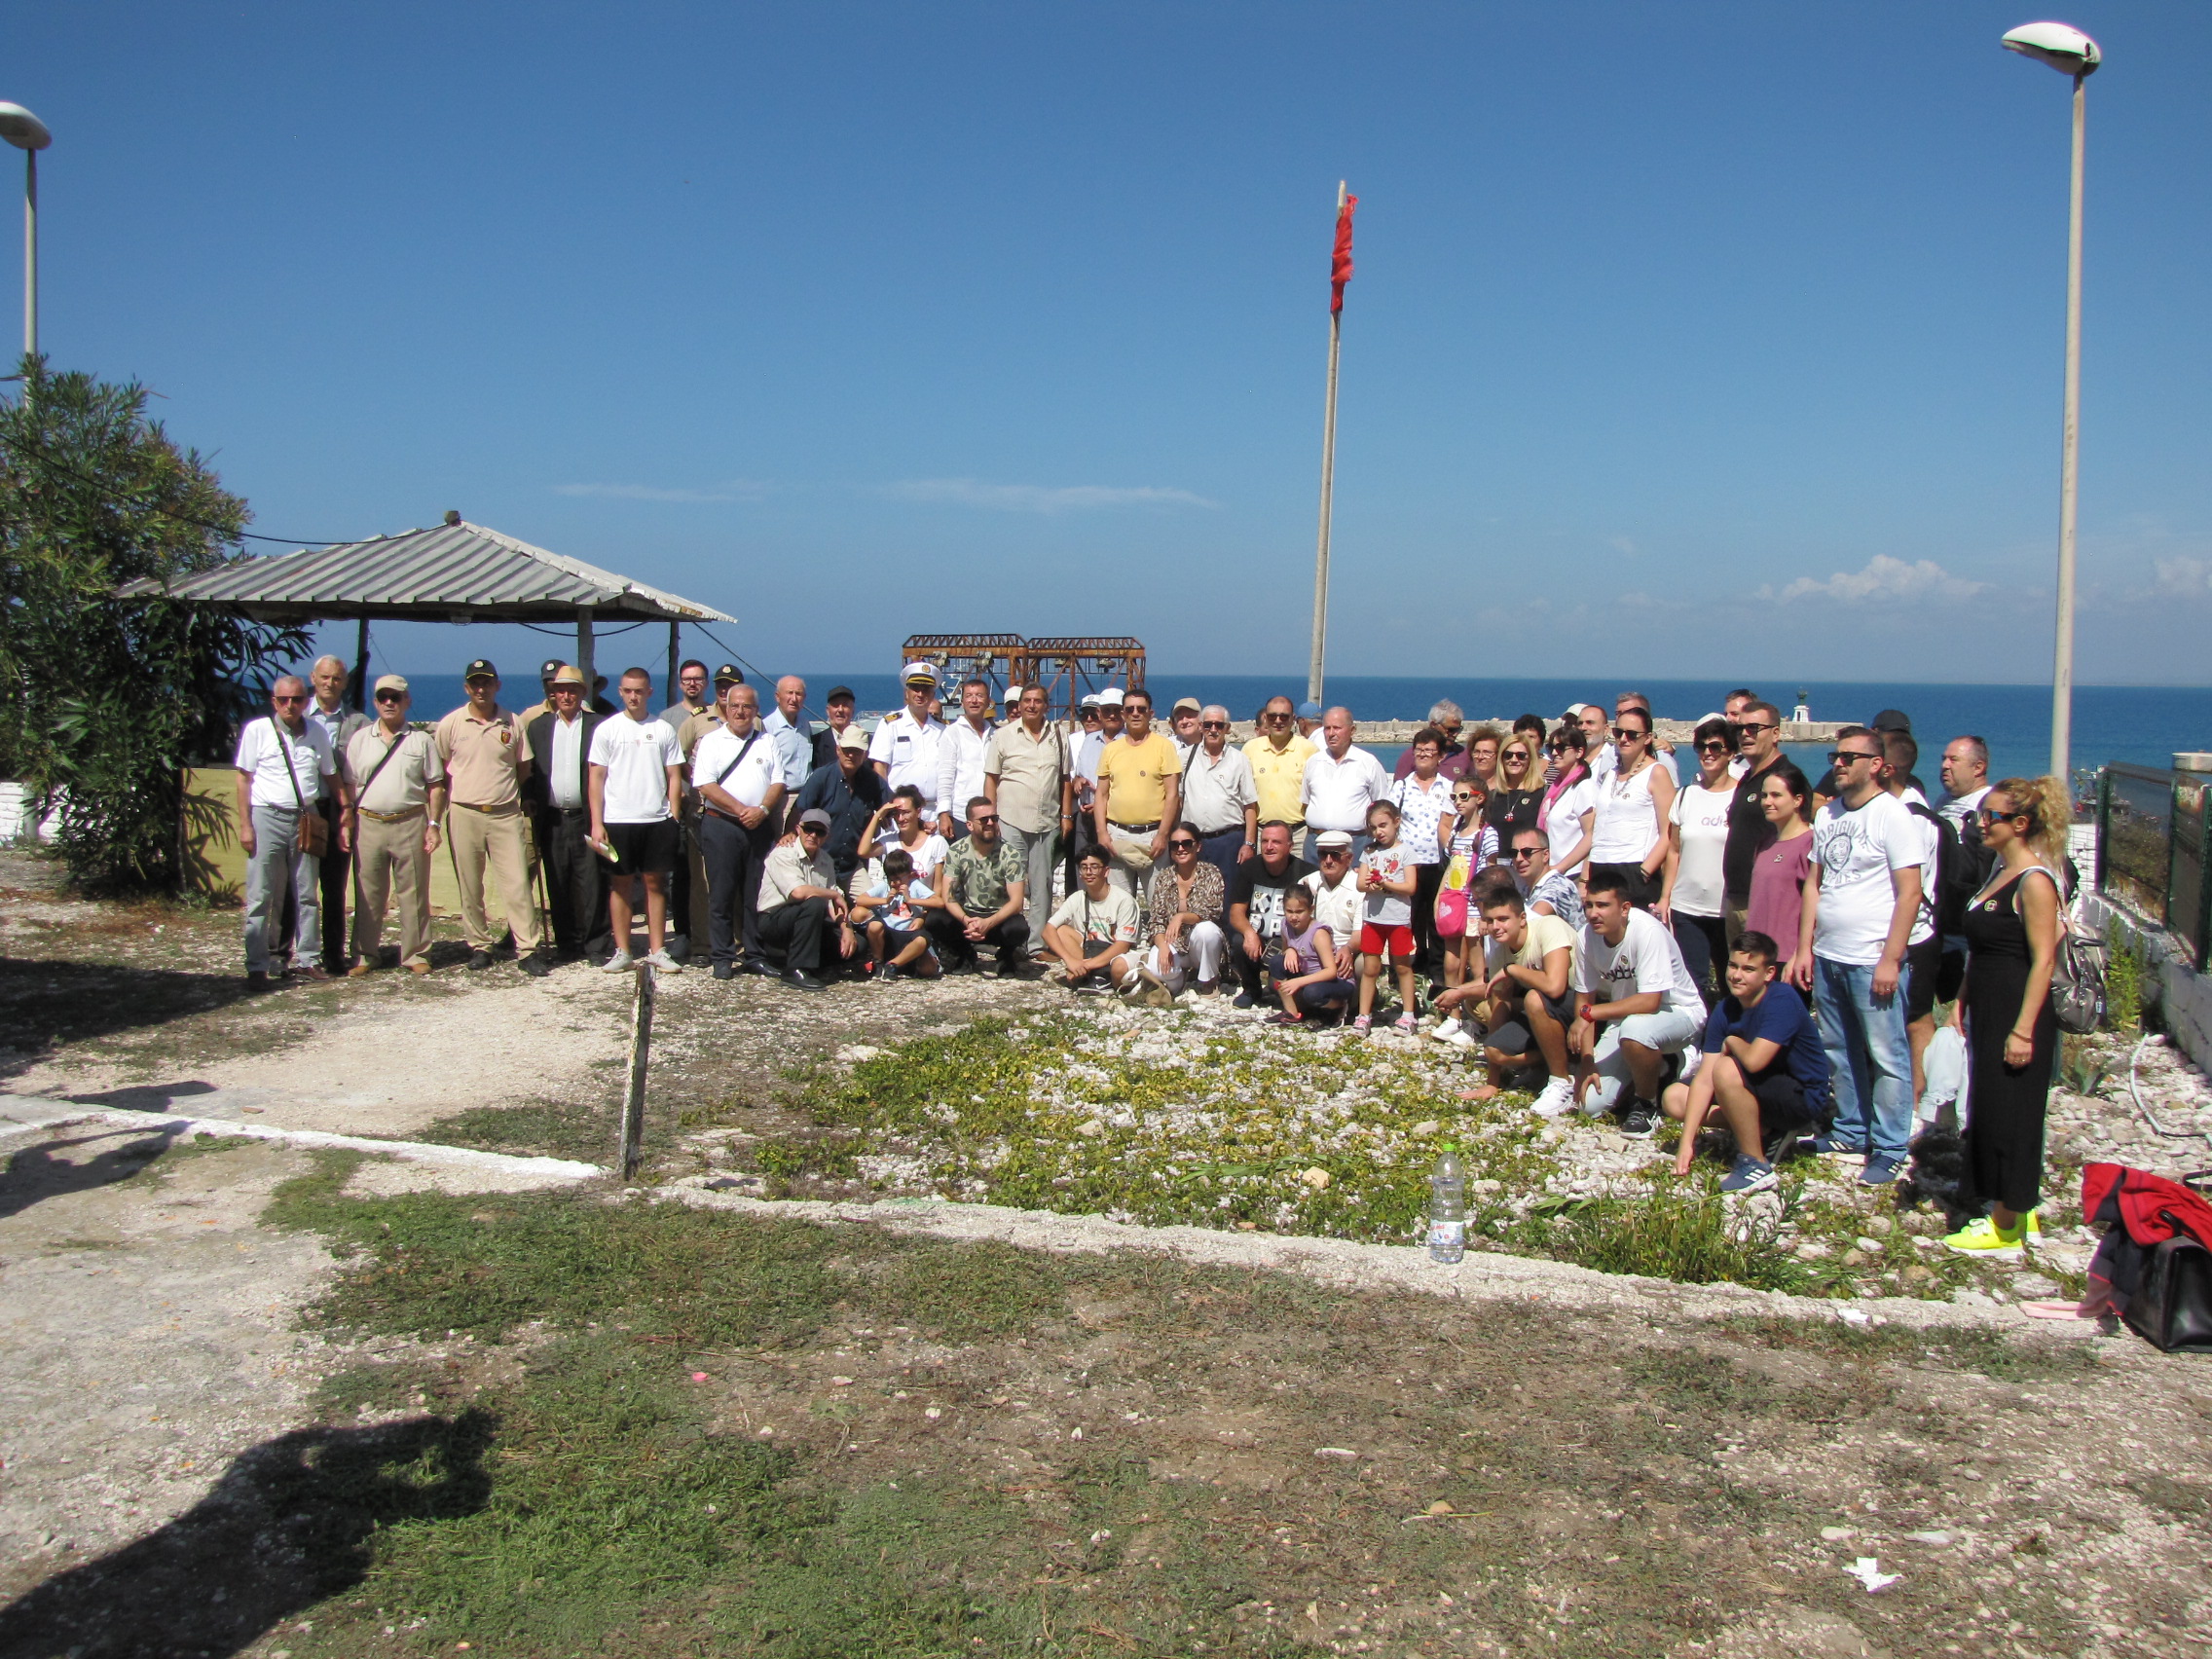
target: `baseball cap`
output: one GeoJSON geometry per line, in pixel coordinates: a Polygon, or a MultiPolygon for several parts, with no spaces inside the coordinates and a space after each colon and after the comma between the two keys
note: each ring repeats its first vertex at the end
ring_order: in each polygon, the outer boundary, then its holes
{"type": "Polygon", "coordinates": [[[1324,711],[1317,702],[1309,700],[1299,705],[1298,715],[1303,718],[1317,719],[1322,717],[1324,711]]]}
{"type": "Polygon", "coordinates": [[[1899,731],[1908,734],[1912,732],[1911,719],[1903,712],[1893,709],[1885,709],[1875,715],[1869,724],[1872,730],[1878,732],[1899,731]]]}
{"type": "Polygon", "coordinates": [[[820,808],[807,810],[799,815],[798,826],[816,828],[827,833],[833,824],[830,815],[820,808]]]}
{"type": "Polygon", "coordinates": [[[1184,712],[1198,713],[1202,711],[1202,706],[1196,697],[1184,696],[1176,700],[1171,707],[1171,714],[1179,714],[1184,712]]]}
{"type": "Polygon", "coordinates": [[[539,665],[538,676],[542,683],[549,681],[565,666],[560,659],[547,659],[539,665]]]}
{"type": "Polygon", "coordinates": [[[394,691],[406,693],[410,690],[409,682],[403,677],[396,674],[387,674],[378,678],[373,686],[374,692],[394,691]]]}
{"type": "Polygon", "coordinates": [[[1320,849],[1347,849],[1353,844],[1353,837],[1349,832],[1342,830],[1326,830],[1320,832],[1315,839],[1316,847],[1320,849]]]}
{"type": "Polygon", "coordinates": [[[866,753],[869,744],[868,735],[861,730],[858,725],[849,725],[837,734],[835,747],[842,749],[854,750],[866,753]]]}
{"type": "Polygon", "coordinates": [[[548,666],[545,676],[548,688],[560,685],[570,685],[581,689],[585,682],[580,669],[573,665],[554,663],[548,666]]]}
{"type": "Polygon", "coordinates": [[[715,671],[714,680],[716,686],[720,687],[735,684],[744,683],[744,675],[736,665],[725,663],[715,671]]]}
{"type": "Polygon", "coordinates": [[[464,681],[482,678],[487,678],[496,680],[499,678],[496,667],[487,659],[474,659],[467,664],[462,677],[464,681]]]}
{"type": "Polygon", "coordinates": [[[905,684],[924,683],[934,686],[939,683],[939,674],[935,665],[925,660],[915,660],[907,663],[903,671],[902,679],[905,684]]]}
{"type": "Polygon", "coordinates": [[[1118,686],[1107,686],[1097,694],[1096,702],[1099,707],[1121,707],[1124,701],[1124,690],[1118,686]]]}
{"type": "Polygon", "coordinates": [[[857,702],[856,694],[851,687],[841,684],[830,688],[826,695],[825,704],[841,701],[848,702],[857,702]]]}

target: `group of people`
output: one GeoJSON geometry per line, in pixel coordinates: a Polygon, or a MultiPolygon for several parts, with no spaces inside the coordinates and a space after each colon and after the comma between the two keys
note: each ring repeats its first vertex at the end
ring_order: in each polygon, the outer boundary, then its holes
{"type": "Polygon", "coordinates": [[[2033,1222],[2055,1030],[2047,994],[2064,891],[2068,798],[2053,779],[1988,781],[1986,745],[1962,735],[1943,750],[1941,805],[1929,803],[1909,720],[1896,710],[1841,731],[1818,785],[1782,753],[1780,710],[1745,688],[1692,729],[1688,766],[1658,737],[1641,693],[1469,730],[1458,707],[1439,701],[1393,769],[1356,743],[1352,713],[1272,697],[1239,746],[1227,709],[1179,698],[1161,722],[1141,686],[1087,694],[1072,725],[1052,720],[1043,686],[944,685],[931,662],[905,666],[903,708],[864,731],[850,687],[832,687],[818,729],[797,676],[777,681],[769,714],[736,665],[682,664],[678,702],[655,713],[646,671],[620,675],[618,707],[590,703],[581,671],[548,661],[539,705],[509,715],[491,662],[468,664],[464,705],[418,729],[403,676],[376,681],[373,717],[345,707],[346,667],[329,657],[273,687],[271,716],[245,725],[238,748],[248,982],[265,986],[286,954],[310,977],[376,971],[387,914],[397,911],[400,967],[427,973],[429,858],[444,846],[454,862],[470,968],[490,967],[501,942],[485,902],[495,892],[521,970],[541,976],[562,958],[629,969],[641,916],[645,962],[681,972],[701,917],[715,977],[772,974],[796,990],[978,971],[1054,977],[1081,994],[1160,990],[1189,1006],[1216,997],[1282,1025],[1378,1022],[1466,1049],[1488,1073],[1471,1097],[1529,1086],[1538,1114],[1611,1114],[1631,1137],[1680,1119],[1684,1168],[1707,1120],[1724,1122],[1738,1148],[1726,1190],[1771,1186],[1775,1159],[1810,1130],[1824,1149],[1862,1155],[1861,1182],[1885,1185],[1902,1168],[1938,1002],[1971,1010],[1973,1084],[1967,1133],[1974,1183],[1993,1207],[1967,1247],[2014,1248],[2033,1222]],[[355,915],[350,953],[342,920],[350,872],[355,915]]]}

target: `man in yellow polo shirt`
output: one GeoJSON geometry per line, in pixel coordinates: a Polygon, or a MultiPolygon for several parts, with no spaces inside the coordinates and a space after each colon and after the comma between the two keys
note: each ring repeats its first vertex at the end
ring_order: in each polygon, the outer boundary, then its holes
{"type": "Polygon", "coordinates": [[[1162,855],[1181,809],[1180,763],[1171,741],[1152,729],[1152,701],[1148,692],[1134,687],[1124,695],[1124,734],[1106,745],[1098,759],[1093,813],[1099,842],[1113,853],[1110,882],[1137,898],[1140,913],[1148,907],[1153,866],[1162,855]]]}
{"type": "Polygon", "coordinates": [[[1268,700],[1260,715],[1259,734],[1243,746],[1243,753],[1251,768],[1258,795],[1258,821],[1262,824],[1278,821],[1292,828],[1294,847],[1305,830],[1302,786],[1306,763],[1318,750],[1312,740],[1299,733],[1294,705],[1286,695],[1268,700]]]}

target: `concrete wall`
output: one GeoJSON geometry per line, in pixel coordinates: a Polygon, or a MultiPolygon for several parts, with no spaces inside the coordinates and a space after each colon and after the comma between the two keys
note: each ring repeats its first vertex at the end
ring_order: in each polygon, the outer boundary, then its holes
{"type": "Polygon", "coordinates": [[[2089,892],[2082,897],[2082,920],[2109,936],[2116,931],[2143,955],[2146,963],[2144,1002],[2157,1006],[2159,1020],[2175,1044],[2200,1068],[2212,1072],[2212,978],[2195,974],[2185,943],[2118,903],[2089,892]]]}

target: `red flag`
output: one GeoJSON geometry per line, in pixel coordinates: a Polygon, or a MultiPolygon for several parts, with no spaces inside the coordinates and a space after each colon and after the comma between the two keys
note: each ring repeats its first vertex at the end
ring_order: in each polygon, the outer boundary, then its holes
{"type": "Polygon", "coordinates": [[[1348,196],[1341,209],[1337,223],[1332,268],[1332,314],[1340,313],[1343,308],[1345,287],[1353,275],[1352,243],[1353,214],[1359,199],[1355,196],[1348,196]]]}

